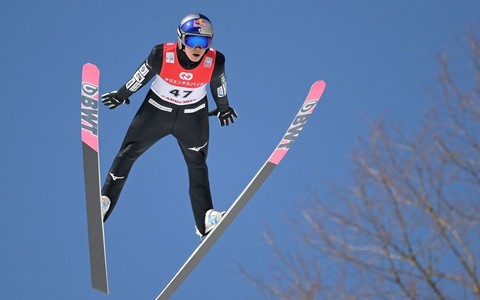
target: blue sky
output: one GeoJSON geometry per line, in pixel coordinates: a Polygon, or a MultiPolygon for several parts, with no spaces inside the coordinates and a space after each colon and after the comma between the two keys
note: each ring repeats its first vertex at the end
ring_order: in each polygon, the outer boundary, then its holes
{"type": "MultiPolygon", "coordinates": [[[[325,181],[348,185],[351,172],[350,152],[356,145],[356,137],[368,132],[369,123],[381,117],[410,128],[417,126],[424,111],[433,102],[429,90],[437,86],[435,77],[438,70],[436,55],[443,51],[450,51],[468,27],[479,23],[480,5],[479,1],[282,1],[245,1],[238,3],[219,1],[43,1],[25,0],[4,4],[0,13],[0,29],[2,40],[0,70],[3,95],[0,129],[3,140],[0,149],[2,159],[0,215],[0,299],[154,299],[198,244],[188,197],[186,167],[173,137],[163,139],[137,161],[117,207],[105,227],[111,294],[106,296],[90,288],[90,278],[80,136],[80,80],[82,64],[95,62],[101,70],[101,93],[114,90],[127,81],[155,44],[176,40],[176,25],[188,13],[201,12],[209,16],[215,27],[214,47],[225,54],[230,103],[241,116],[233,126],[221,127],[212,118],[209,159],[210,181],[217,209],[227,209],[277,145],[314,81],[323,79],[328,83],[322,101],[292,149],[242,213],[179,289],[172,299],[262,299],[262,294],[238,272],[237,263],[241,263],[249,272],[267,276],[272,261],[270,250],[262,238],[263,228],[268,227],[288,249],[297,249],[296,240],[285,221],[286,217],[300,219],[298,208],[312,190],[326,195],[325,181]]],[[[111,111],[103,106],[100,111],[100,139],[102,179],[106,173],[128,126],[146,92],[146,87],[131,98],[133,104],[111,111]]]]}

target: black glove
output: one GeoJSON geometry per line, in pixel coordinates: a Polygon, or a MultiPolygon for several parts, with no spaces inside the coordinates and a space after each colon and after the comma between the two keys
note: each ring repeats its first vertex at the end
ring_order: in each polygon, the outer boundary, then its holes
{"type": "Polygon", "coordinates": [[[209,113],[209,116],[213,116],[215,115],[219,119],[221,127],[222,126],[227,126],[231,123],[234,123],[234,118],[238,118],[238,116],[234,109],[230,107],[226,110],[227,111],[221,112],[217,108],[209,113]]]}
{"type": "Polygon", "coordinates": [[[128,98],[125,100],[121,100],[117,98],[117,91],[112,91],[112,92],[104,94],[101,96],[103,104],[109,107],[109,109],[113,109],[120,105],[124,103],[129,104],[130,104],[130,100],[128,98]]]}

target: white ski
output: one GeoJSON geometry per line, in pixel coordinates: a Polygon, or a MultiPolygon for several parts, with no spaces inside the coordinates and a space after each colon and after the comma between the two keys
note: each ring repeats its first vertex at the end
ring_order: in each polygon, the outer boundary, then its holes
{"type": "Polygon", "coordinates": [[[231,206],[218,224],[207,236],[196,249],[181,268],[156,299],[157,300],[164,300],[169,299],[181,284],[232,222],[237,216],[283,158],[303,128],[323,93],[326,86],[325,81],[316,81],[311,87],[309,93],[292,123],[276,148],[268,159],[231,206]]]}

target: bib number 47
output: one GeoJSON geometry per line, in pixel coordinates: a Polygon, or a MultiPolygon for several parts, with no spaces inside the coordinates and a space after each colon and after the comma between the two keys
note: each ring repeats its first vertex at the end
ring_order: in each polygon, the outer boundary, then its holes
{"type": "Polygon", "coordinates": [[[178,98],[179,97],[187,98],[193,91],[191,90],[183,90],[175,89],[168,92],[178,98]]]}

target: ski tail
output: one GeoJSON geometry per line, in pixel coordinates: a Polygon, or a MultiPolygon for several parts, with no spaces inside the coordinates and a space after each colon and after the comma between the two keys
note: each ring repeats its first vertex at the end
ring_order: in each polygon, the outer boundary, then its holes
{"type": "Polygon", "coordinates": [[[99,79],[100,73],[98,67],[92,63],[88,63],[83,66],[82,73],[81,100],[81,132],[83,156],[85,185],[87,216],[90,262],[92,287],[104,293],[108,294],[108,282],[106,260],[103,222],[102,218],[100,202],[100,178],[99,155],[98,130],[98,111],[99,89],[99,79]]]}
{"type": "Polygon", "coordinates": [[[305,125],[308,119],[314,110],[324,91],[326,84],[324,81],[316,81],[311,87],[309,92],[305,100],[296,116],[278,145],[268,159],[251,180],[242,192],[228,210],[222,219],[195,250],[164,289],[157,297],[156,300],[164,300],[169,299],[214,244],[220,237],[227,228],[235,219],[257,191],[284,157],[298,136],[305,125]]]}

